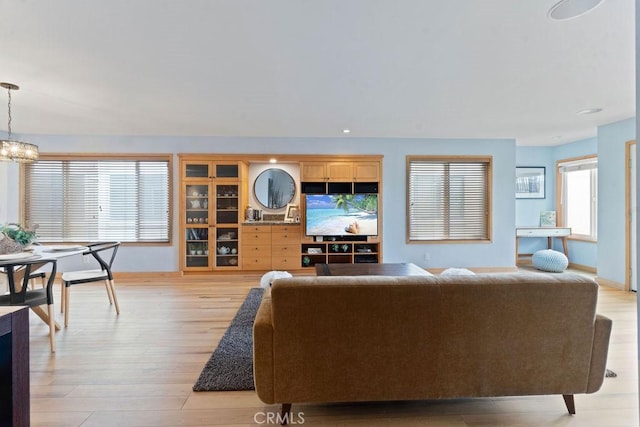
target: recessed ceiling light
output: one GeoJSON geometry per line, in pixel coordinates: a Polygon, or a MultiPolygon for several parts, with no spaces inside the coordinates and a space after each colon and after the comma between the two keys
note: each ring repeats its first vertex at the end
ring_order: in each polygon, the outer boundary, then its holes
{"type": "Polygon", "coordinates": [[[351,130],[349,129],[344,129],[342,130],[343,134],[347,134],[351,133],[351,130]]]}
{"type": "Polygon", "coordinates": [[[273,164],[277,163],[277,159],[273,158],[272,158],[268,161],[273,164]]]}
{"type": "Polygon", "coordinates": [[[550,19],[562,21],[572,19],[580,16],[592,10],[604,1],[602,0],[562,0],[557,3],[549,10],[548,15],[550,19]]]}
{"type": "Polygon", "coordinates": [[[581,115],[585,115],[598,113],[604,110],[601,108],[587,108],[585,109],[580,110],[575,114],[581,115]]]}

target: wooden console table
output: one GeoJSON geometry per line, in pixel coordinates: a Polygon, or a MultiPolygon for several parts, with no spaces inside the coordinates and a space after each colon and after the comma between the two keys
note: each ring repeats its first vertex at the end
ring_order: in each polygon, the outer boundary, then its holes
{"type": "Polygon", "coordinates": [[[564,253],[568,258],[568,250],[567,239],[571,234],[571,228],[567,227],[516,227],[516,243],[515,247],[516,257],[516,264],[517,266],[519,255],[519,238],[536,238],[547,237],[547,246],[550,250],[552,247],[552,241],[553,237],[561,239],[564,253]]]}
{"type": "Polygon", "coordinates": [[[28,307],[16,306],[18,307],[0,307],[0,394],[2,398],[0,402],[0,426],[30,426],[30,420],[29,337],[28,307]]]}

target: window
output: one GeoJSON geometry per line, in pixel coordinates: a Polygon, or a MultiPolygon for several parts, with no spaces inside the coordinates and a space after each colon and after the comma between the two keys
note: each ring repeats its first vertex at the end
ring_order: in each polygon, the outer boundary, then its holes
{"type": "Polygon", "coordinates": [[[561,161],[557,162],[558,177],[560,184],[559,200],[561,225],[572,229],[572,236],[592,240],[597,240],[597,156],[578,159],[561,161]]]}
{"type": "Polygon", "coordinates": [[[492,165],[492,158],[471,156],[453,157],[418,157],[408,156],[407,161],[408,199],[408,242],[437,241],[458,242],[490,240],[491,175],[492,165]]]}
{"type": "Polygon", "coordinates": [[[119,157],[71,155],[64,156],[42,155],[38,162],[24,165],[22,180],[24,212],[24,219],[30,224],[38,224],[39,240],[45,242],[86,242],[102,240],[115,240],[123,242],[170,243],[171,155],[149,156],[139,159],[129,156],[119,157]]]}

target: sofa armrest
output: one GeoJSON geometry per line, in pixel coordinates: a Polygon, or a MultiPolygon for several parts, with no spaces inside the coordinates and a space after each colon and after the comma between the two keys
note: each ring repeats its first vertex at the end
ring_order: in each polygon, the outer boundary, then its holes
{"type": "Polygon", "coordinates": [[[258,397],[265,403],[274,404],[274,364],[273,337],[273,329],[271,303],[271,299],[268,295],[263,299],[256,315],[253,327],[253,363],[254,383],[258,397]]]}
{"type": "Polygon", "coordinates": [[[602,315],[596,314],[591,362],[586,393],[592,393],[599,390],[603,383],[605,375],[610,335],[612,327],[612,320],[602,315]]]}

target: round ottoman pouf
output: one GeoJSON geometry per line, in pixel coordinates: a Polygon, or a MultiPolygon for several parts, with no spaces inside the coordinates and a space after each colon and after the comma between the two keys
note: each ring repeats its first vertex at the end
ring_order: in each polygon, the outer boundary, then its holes
{"type": "Polygon", "coordinates": [[[561,252],[549,249],[545,250],[540,250],[535,252],[532,257],[532,263],[534,267],[540,270],[550,272],[562,272],[568,267],[568,258],[561,252]]]}

